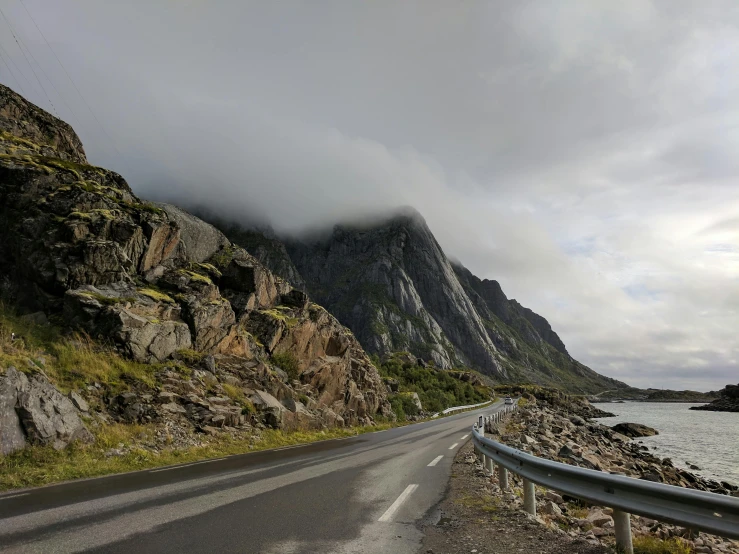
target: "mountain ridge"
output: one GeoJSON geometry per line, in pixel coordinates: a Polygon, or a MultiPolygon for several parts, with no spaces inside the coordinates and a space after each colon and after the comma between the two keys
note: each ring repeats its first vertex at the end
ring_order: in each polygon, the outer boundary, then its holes
{"type": "MultiPolygon", "coordinates": [[[[477,369],[502,382],[528,381],[588,393],[610,388],[627,388],[626,384],[599,374],[573,359],[562,340],[545,318],[513,299],[508,299],[497,281],[477,278],[459,262],[448,259],[419,211],[406,206],[385,217],[367,217],[364,221],[334,225],[299,238],[291,237],[280,240],[272,230],[270,240],[279,253],[281,264],[299,275],[301,284],[307,292],[353,331],[368,352],[384,355],[401,349],[443,368],[465,366],[477,369]]],[[[269,266],[270,260],[245,244],[241,245],[269,266]]],[[[278,274],[285,276],[280,267],[271,267],[278,274]]],[[[260,230],[250,229],[251,236],[259,235],[260,230]]],[[[231,233],[230,238],[238,243],[238,237],[231,233]]]]}

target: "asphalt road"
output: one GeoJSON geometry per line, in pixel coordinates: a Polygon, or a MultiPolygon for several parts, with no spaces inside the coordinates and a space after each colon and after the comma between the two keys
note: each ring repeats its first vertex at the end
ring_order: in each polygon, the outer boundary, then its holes
{"type": "Polygon", "coordinates": [[[441,499],[448,482],[453,456],[469,437],[470,428],[480,414],[490,414],[503,406],[501,402],[486,408],[420,424],[354,437],[113,476],[79,481],[0,495],[0,552],[60,552],[133,553],[163,552],[318,553],[416,553],[423,538],[417,524],[434,517],[434,508],[441,499]]]}

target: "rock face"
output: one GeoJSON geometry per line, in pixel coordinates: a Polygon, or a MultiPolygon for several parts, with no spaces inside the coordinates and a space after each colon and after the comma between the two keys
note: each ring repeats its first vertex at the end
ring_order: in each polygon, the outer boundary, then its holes
{"type": "MultiPolygon", "coordinates": [[[[182,352],[194,351],[210,360],[209,372],[228,364],[232,397],[248,399],[256,388],[266,388],[292,415],[270,420],[276,425],[298,428],[370,423],[375,414],[391,415],[384,384],[358,341],[338,321],[283,279],[275,276],[247,251],[233,244],[214,227],[174,206],[142,203],[119,174],[87,164],[81,144],[71,128],[0,85],[0,224],[4,230],[0,247],[0,273],[14,302],[30,313],[40,311],[107,343],[112,342],[123,355],[144,363],[165,363],[182,352]],[[291,382],[278,384],[264,377],[278,366],[277,359],[291,361],[291,382]],[[302,397],[312,400],[307,408],[298,400],[302,397]]],[[[174,417],[187,413],[191,404],[214,414],[212,427],[237,423],[240,418],[201,407],[202,403],[166,402],[167,410],[154,409],[148,400],[117,399],[113,410],[134,419],[167,412],[174,417]]],[[[66,431],[57,428],[57,439],[51,439],[50,423],[43,423],[39,415],[52,394],[48,391],[23,398],[18,407],[27,437],[40,441],[66,440],[66,431]]],[[[16,444],[19,436],[16,431],[3,431],[3,444],[16,444]]],[[[53,405],[72,406],[69,400],[54,397],[53,405]]],[[[244,399],[238,411],[251,409],[244,399]]]]}
{"type": "Polygon", "coordinates": [[[81,142],[71,126],[47,113],[11,90],[7,87],[0,85],[0,132],[5,140],[17,143],[27,140],[37,148],[40,154],[84,164],[88,162],[81,142]]]}
{"type": "Polygon", "coordinates": [[[49,445],[57,449],[63,448],[73,441],[91,442],[93,438],[80,419],[77,410],[69,398],[65,397],[42,375],[35,375],[30,378],[11,367],[0,378],[0,453],[6,455],[25,447],[26,440],[32,444],[49,445]]]}
{"type": "Polygon", "coordinates": [[[250,230],[241,236],[230,226],[232,239],[258,257],[276,273],[294,282],[298,271],[309,294],[352,330],[367,350],[380,355],[398,351],[406,351],[441,368],[464,366],[475,368],[503,382],[525,381],[553,385],[581,392],[623,388],[624,384],[597,374],[571,357],[559,337],[544,318],[506,297],[497,282],[479,279],[464,268],[449,261],[421,216],[413,210],[405,210],[385,222],[366,226],[337,225],[329,234],[286,242],[287,259],[273,237],[259,236],[258,230],[250,230]],[[271,243],[270,251],[280,256],[266,255],[263,244],[271,243]]]}
{"type": "Polygon", "coordinates": [[[694,410],[719,411],[728,412],[739,412],[739,385],[729,385],[720,391],[719,392],[719,398],[718,398],[710,403],[702,406],[694,406],[689,409],[694,410]]]}
{"type": "Polygon", "coordinates": [[[276,275],[284,279],[296,289],[305,290],[306,284],[290,257],[284,244],[269,226],[260,226],[248,228],[240,226],[225,220],[203,208],[194,210],[203,219],[213,223],[229,240],[245,249],[276,275]]]}
{"type": "Polygon", "coordinates": [[[619,423],[611,428],[616,432],[631,438],[640,437],[653,436],[659,434],[657,430],[641,424],[631,423],[619,423]]]}

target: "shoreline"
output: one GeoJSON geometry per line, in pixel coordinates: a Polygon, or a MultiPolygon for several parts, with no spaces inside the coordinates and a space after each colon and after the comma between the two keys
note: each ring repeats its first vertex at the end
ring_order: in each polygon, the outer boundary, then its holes
{"type": "MultiPolygon", "coordinates": [[[[602,416],[593,414],[594,407],[583,401],[557,402],[543,394],[530,399],[509,419],[498,425],[491,425],[485,432],[494,440],[539,457],[582,467],[670,485],[739,497],[739,486],[724,480],[706,478],[674,465],[671,459],[656,455],[645,445],[641,443],[642,437],[629,438],[615,431],[608,425],[591,420],[602,416]]],[[[614,540],[613,520],[608,508],[593,506],[586,502],[574,502],[551,491],[537,496],[539,521],[551,528],[560,529],[573,538],[583,538],[593,545],[612,545],[614,540]]],[[[684,544],[691,552],[710,553],[729,552],[739,554],[739,542],[701,533],[687,533],[682,527],[631,515],[632,531],[636,541],[664,541],[684,544]]],[[[496,485],[497,480],[493,478],[492,492],[494,497],[519,505],[520,501],[517,494],[509,495],[496,485]]],[[[512,482],[522,485],[515,477],[512,482]]]]}

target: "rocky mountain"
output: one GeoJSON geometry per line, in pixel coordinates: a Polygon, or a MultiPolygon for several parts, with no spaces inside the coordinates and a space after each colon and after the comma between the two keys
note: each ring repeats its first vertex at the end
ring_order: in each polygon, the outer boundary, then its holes
{"type": "Polygon", "coordinates": [[[441,368],[466,367],[477,369],[500,382],[529,382],[556,386],[581,393],[624,388],[625,384],[598,374],[571,357],[561,339],[544,318],[506,296],[496,281],[479,279],[464,267],[449,260],[419,213],[411,209],[405,209],[382,222],[365,225],[337,225],[328,233],[282,243],[274,237],[254,238],[260,232],[252,228],[245,241],[232,231],[230,236],[274,271],[289,280],[294,279],[315,299],[351,329],[367,351],[381,355],[396,351],[406,351],[441,368]]]}
{"type": "Polygon", "coordinates": [[[725,388],[718,392],[718,398],[707,404],[700,406],[694,406],[689,409],[693,410],[719,411],[726,412],[739,412],[739,384],[735,385],[728,384],[725,388]]]}
{"type": "MultiPolygon", "coordinates": [[[[45,321],[47,317],[65,329],[82,331],[135,362],[151,364],[157,379],[126,383],[129,391],[92,391],[106,417],[145,422],[168,417],[199,429],[263,424],[286,428],[315,428],[371,422],[375,414],[391,415],[385,385],[354,335],[319,305],[310,302],[306,294],[270,272],[258,260],[207,223],[174,206],[148,204],[137,197],[119,174],[88,164],[82,144],[71,128],[0,84],[0,224],[4,238],[0,243],[0,277],[5,300],[45,321]]],[[[6,366],[0,369],[0,390],[16,392],[0,395],[0,420],[31,437],[22,421],[22,393],[30,386],[6,366]]],[[[60,377],[76,369],[59,367],[60,377]]]]}

